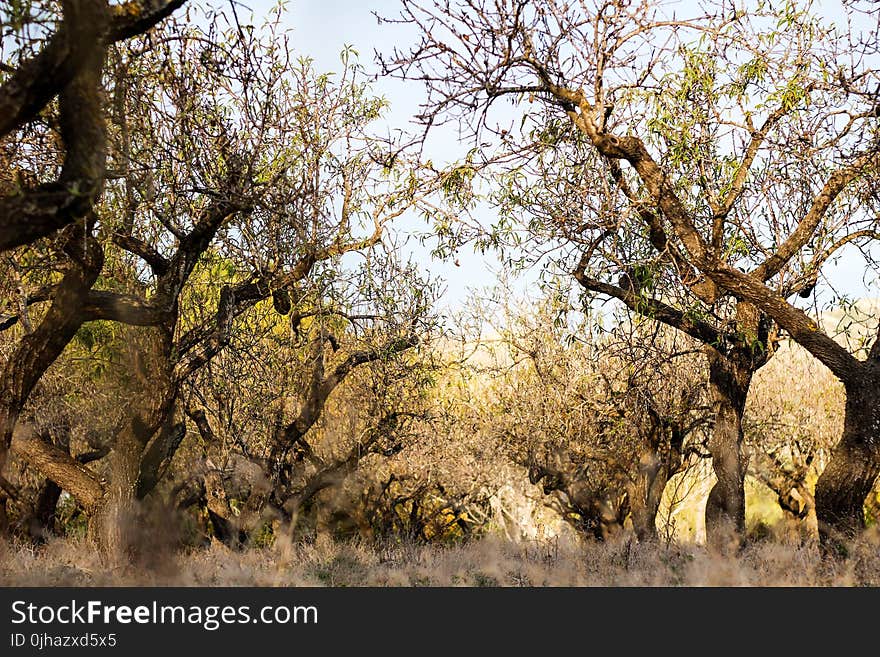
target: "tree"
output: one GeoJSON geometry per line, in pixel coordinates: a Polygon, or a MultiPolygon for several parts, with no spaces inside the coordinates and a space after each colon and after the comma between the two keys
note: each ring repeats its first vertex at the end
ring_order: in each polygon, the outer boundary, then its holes
{"type": "MultiPolygon", "coordinates": [[[[111,7],[105,0],[69,0],[59,4],[40,2],[14,5],[2,15],[4,59],[0,79],[0,142],[8,174],[0,189],[0,251],[6,251],[58,232],[48,250],[57,261],[55,280],[46,280],[46,266],[36,268],[42,280],[34,292],[18,285],[20,298],[16,314],[4,318],[4,331],[26,317],[28,305],[42,303],[49,304],[38,325],[26,331],[0,367],[0,472],[5,462],[17,419],[35,385],[84,322],[125,311],[126,299],[109,294],[96,295],[91,292],[104,263],[103,249],[92,233],[97,221],[95,210],[106,180],[107,138],[102,78],[108,47],[146,32],[182,5],[184,0],[131,2],[111,7]]],[[[20,259],[36,261],[26,248],[22,254],[12,253],[13,270],[20,268],[20,259]]]]}
{"type": "MultiPolygon", "coordinates": [[[[571,245],[567,264],[586,290],[614,297],[686,332],[707,345],[717,410],[716,430],[710,445],[718,481],[707,507],[707,527],[725,518],[742,529],[743,507],[742,413],[751,377],[772,352],[775,323],[831,369],[848,390],[845,432],[818,484],[816,505],[823,534],[851,534],[863,524],[862,505],[880,470],[876,434],[875,410],[880,340],[862,361],[828,336],[789,298],[810,296],[827,261],[847,246],[867,247],[876,237],[876,171],[880,156],[876,135],[877,75],[870,62],[877,49],[875,34],[826,26],[797,5],[739,7],[720,3],[693,17],[668,16],[650,2],[557,3],[499,2],[422,3],[405,0],[399,21],[417,26],[421,39],[413,49],[384,59],[387,72],[423,82],[429,92],[422,116],[429,127],[460,117],[483,150],[497,152],[467,164],[475,170],[492,160],[542,176],[554,165],[550,189],[538,202],[541,233],[571,245]],[[515,121],[492,110],[507,99],[523,119],[515,121]]],[[[510,208],[535,207],[514,179],[510,208]]]]}
{"type": "MultiPolygon", "coordinates": [[[[101,278],[102,290],[90,290],[82,306],[90,319],[112,319],[145,326],[131,332],[123,369],[127,370],[126,415],[113,432],[109,484],[45,442],[24,437],[16,448],[25,458],[72,493],[92,515],[95,536],[109,553],[126,547],[124,532],[136,501],[154,489],[185,435],[185,421],[179,418],[181,388],[227,345],[243,316],[270,299],[278,314],[305,317],[317,311],[308,307],[353,270],[342,256],[378,245],[387,223],[410,207],[422,191],[409,176],[400,174],[404,156],[388,162],[389,142],[372,137],[368,125],[380,115],[385,101],[371,97],[351,52],[345,52],[340,76],[315,73],[308,58],[293,62],[289,42],[279,27],[280,13],[261,30],[215,15],[205,28],[169,22],[149,40],[134,41],[114,50],[110,141],[115,173],[97,213],[108,256],[101,278]]],[[[377,356],[355,352],[348,369],[377,356]]],[[[321,404],[335,384],[328,383],[319,389],[321,404]]],[[[409,334],[400,337],[409,347],[417,337],[409,334]]],[[[348,372],[334,371],[326,378],[343,378],[348,372]]],[[[315,336],[321,350],[327,337],[315,336]]]]}
{"type": "Polygon", "coordinates": [[[630,526],[641,542],[657,540],[657,513],[668,481],[694,463],[705,451],[704,433],[709,413],[698,350],[688,340],[636,315],[612,318],[613,328],[587,327],[598,320],[593,316],[582,317],[546,302],[535,311],[503,306],[504,317],[492,350],[497,362],[486,406],[485,432],[496,433],[513,460],[527,469],[530,484],[539,484],[560,515],[580,534],[605,540],[630,526]]]}
{"type": "MultiPolygon", "coordinates": [[[[419,374],[424,366],[418,347],[432,329],[430,284],[420,278],[413,266],[396,266],[393,256],[371,253],[369,270],[349,279],[349,295],[330,294],[327,285],[345,285],[341,280],[324,280],[321,296],[300,300],[289,317],[280,317],[270,305],[238,329],[228,350],[198,374],[189,387],[187,413],[198,427],[202,448],[190,460],[210,464],[187,473],[174,492],[184,507],[199,503],[207,510],[214,535],[232,545],[244,545],[269,520],[292,532],[316,523],[316,501],[324,491],[341,489],[366,460],[393,456],[406,447],[401,435],[420,414],[419,398],[428,380],[419,374]]],[[[358,511],[341,507],[338,511],[355,517],[358,511]]]]}

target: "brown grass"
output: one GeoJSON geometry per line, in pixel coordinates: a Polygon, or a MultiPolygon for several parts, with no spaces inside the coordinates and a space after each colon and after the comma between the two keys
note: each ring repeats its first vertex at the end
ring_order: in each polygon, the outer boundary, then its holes
{"type": "Polygon", "coordinates": [[[555,541],[517,544],[490,538],[464,545],[447,547],[408,545],[377,547],[361,543],[334,543],[329,541],[233,552],[219,544],[155,561],[162,566],[108,568],[85,542],[59,538],[37,548],[0,542],[0,585],[13,586],[403,586],[880,586],[880,532],[873,531],[851,546],[849,556],[839,560],[823,559],[816,545],[795,545],[768,539],[751,543],[736,555],[719,555],[699,546],[678,546],[667,549],[624,541],[613,544],[565,545],[555,541]]]}

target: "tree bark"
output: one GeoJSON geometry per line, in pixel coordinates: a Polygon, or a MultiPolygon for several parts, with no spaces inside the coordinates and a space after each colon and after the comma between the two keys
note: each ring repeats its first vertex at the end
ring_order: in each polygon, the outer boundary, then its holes
{"type": "Polygon", "coordinates": [[[668,465],[659,461],[654,453],[649,453],[647,462],[644,457],[640,466],[639,475],[633,484],[628,487],[628,493],[633,529],[640,542],[655,542],[657,537],[656,519],[661,502],[663,493],[670,476],[670,469],[668,465]]]}
{"type": "Polygon", "coordinates": [[[745,466],[742,454],[743,433],[742,420],[747,395],[754,369],[735,355],[729,358],[713,350],[709,350],[709,385],[714,404],[715,425],[709,441],[709,447],[717,480],[709,494],[705,513],[707,540],[710,545],[720,547],[736,537],[743,537],[745,530],[745,505],[744,486],[745,466]]]}
{"type": "Polygon", "coordinates": [[[864,505],[880,473],[880,362],[874,359],[864,362],[860,377],[854,377],[845,382],[846,398],[843,438],[834,448],[827,466],[818,479],[815,496],[816,510],[820,534],[824,542],[838,542],[854,537],[865,525],[864,505]]]}
{"type": "Polygon", "coordinates": [[[654,485],[666,478],[657,477],[653,478],[646,478],[628,491],[631,507],[631,516],[634,530],[639,542],[653,542],[657,539],[656,518],[659,507],[659,499],[654,493],[658,486],[654,485]]]}
{"type": "Polygon", "coordinates": [[[130,405],[132,411],[117,436],[110,457],[111,478],[104,501],[99,512],[90,517],[89,534],[100,550],[110,559],[125,558],[136,546],[137,500],[151,490],[158,480],[155,472],[145,473],[144,480],[150,479],[148,487],[140,484],[145,459],[149,462],[146,469],[159,468],[163,459],[169,457],[164,432],[156,437],[162,444],[162,456],[150,455],[149,447],[158,445],[150,440],[165,426],[169,435],[177,435],[170,421],[176,398],[176,389],[168,369],[170,361],[171,334],[161,327],[151,330],[142,342],[133,345],[131,370],[136,387],[130,405]]]}
{"type": "Polygon", "coordinates": [[[16,453],[47,478],[57,483],[80,503],[87,514],[92,514],[101,504],[105,494],[104,482],[97,474],[70,456],[68,452],[48,443],[33,432],[19,428],[16,432],[15,439],[12,444],[16,453]]]}

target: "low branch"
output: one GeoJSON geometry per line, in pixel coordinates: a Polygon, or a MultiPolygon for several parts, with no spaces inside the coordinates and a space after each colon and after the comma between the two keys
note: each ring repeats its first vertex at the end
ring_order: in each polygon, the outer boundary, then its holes
{"type": "Polygon", "coordinates": [[[114,321],[135,326],[160,326],[170,318],[170,311],[147,302],[136,296],[98,290],[91,290],[85,300],[82,309],[85,321],[105,320],[114,321]]]}
{"type": "Polygon", "coordinates": [[[391,413],[382,417],[375,427],[368,434],[366,440],[360,441],[352,447],[346,455],[321,469],[311,477],[302,489],[284,502],[284,510],[292,516],[322,491],[337,484],[343,475],[354,471],[362,459],[368,455],[374,453],[374,447],[385,431],[394,426],[399,415],[395,413],[391,413]]]}
{"type": "Polygon", "coordinates": [[[53,481],[69,493],[83,506],[87,513],[92,513],[103,500],[105,492],[105,483],[99,476],[73,458],[63,450],[46,442],[32,432],[21,430],[15,432],[12,449],[45,477],[53,481]]]}
{"type": "Polygon", "coordinates": [[[633,311],[679,330],[707,345],[718,346],[722,337],[718,330],[709,324],[696,319],[690,318],[683,312],[658,300],[647,298],[613,285],[599,281],[586,275],[582,268],[578,267],[574,273],[575,278],[581,286],[590,291],[607,295],[618,299],[633,311]]]}
{"type": "Polygon", "coordinates": [[[317,345],[319,350],[315,358],[308,394],[297,417],[280,431],[276,437],[276,453],[283,454],[303,438],[320,417],[328,399],[332,393],[354,369],[361,365],[407,350],[416,346],[418,342],[414,335],[394,341],[377,349],[362,350],[352,353],[326,376],[324,375],[323,338],[317,345]]]}

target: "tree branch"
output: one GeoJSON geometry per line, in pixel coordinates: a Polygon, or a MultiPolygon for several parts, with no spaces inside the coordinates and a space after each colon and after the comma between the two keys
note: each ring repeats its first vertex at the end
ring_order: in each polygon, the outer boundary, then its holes
{"type": "Polygon", "coordinates": [[[30,120],[73,79],[86,59],[85,54],[100,45],[103,30],[109,18],[107,3],[103,0],[66,0],[63,4],[63,21],[56,32],[36,56],[21,63],[0,88],[0,138],[30,120]]]}
{"type": "Polygon", "coordinates": [[[763,263],[753,270],[752,275],[762,281],[767,281],[778,273],[808,242],[833,202],[849,183],[868,171],[876,169],[880,163],[880,152],[874,150],[864,154],[849,165],[832,173],[813,202],[808,212],[799,222],[794,230],[763,263]]]}
{"type": "Polygon", "coordinates": [[[90,234],[81,239],[76,233],[81,229],[77,225],[67,228],[68,236],[65,250],[76,254],[77,258],[57,286],[52,302],[38,326],[30,333],[24,336],[0,369],[0,450],[0,471],[5,461],[5,453],[9,446],[16,420],[36,383],[69,343],[84,320],[82,306],[103,265],[103,252],[99,244],[90,234]]]}
{"type": "Polygon", "coordinates": [[[820,271],[825,262],[836,252],[845,245],[862,238],[880,241],[880,232],[868,229],[853,232],[843,237],[817,255],[814,260],[809,263],[802,274],[783,288],[780,295],[787,298],[796,293],[800,293],[812,289],[816,282],[820,271]]]}
{"type": "MultiPolygon", "coordinates": [[[[704,271],[711,261],[709,247],[695,226],[689,212],[675,193],[666,175],[653,159],[640,139],[633,136],[620,137],[600,131],[593,116],[594,109],[586,99],[582,90],[574,91],[555,84],[539,71],[547,90],[556,97],[571,104],[567,114],[576,127],[588,138],[601,155],[609,159],[628,161],[638,174],[652,200],[671,223],[675,233],[699,271],[704,271]]],[[[713,280],[707,280],[693,291],[709,304],[718,298],[713,280]]]]}
{"type": "Polygon", "coordinates": [[[119,233],[115,233],[112,237],[113,243],[125,250],[137,256],[148,264],[156,277],[160,277],[167,273],[170,265],[170,261],[159,253],[153,246],[145,242],[130,235],[119,233]]]}
{"type": "Polygon", "coordinates": [[[113,7],[113,15],[109,32],[109,41],[114,42],[125,40],[146,32],[186,3],[187,0],[129,0],[128,2],[113,7]]]}
{"type": "MultiPolygon", "coordinates": [[[[772,128],[788,111],[781,105],[768,116],[760,129],[752,132],[750,140],[743,158],[734,176],[730,190],[722,202],[713,219],[713,233],[712,244],[716,254],[720,253],[723,237],[724,220],[730,212],[737,199],[741,196],[749,171],[758,151],[772,128]]],[[[749,119],[749,126],[753,125],[749,119]]]]}
{"type": "Polygon", "coordinates": [[[83,321],[107,320],[135,326],[159,326],[171,319],[171,314],[169,310],[144,301],[140,298],[130,295],[98,290],[90,290],[82,305],[83,321]]]}
{"type": "MultiPolygon", "coordinates": [[[[84,40],[75,51],[78,66],[68,82],[59,90],[60,130],[65,149],[64,161],[58,182],[41,186],[29,192],[0,198],[0,252],[34,241],[86,216],[103,188],[106,160],[106,133],[101,104],[101,74],[105,52],[101,36],[108,20],[107,5],[103,0],[66,0],[65,15],[74,14],[89,26],[83,26],[76,38],[84,40]]],[[[0,116],[4,116],[2,100],[0,95],[0,116]]],[[[12,126],[21,124],[20,117],[12,126]]]]}
{"type": "Polygon", "coordinates": [[[34,433],[20,430],[15,432],[12,449],[43,475],[67,491],[90,513],[102,502],[105,491],[105,483],[100,477],[61,449],[44,441],[34,433]]]}
{"type": "Polygon", "coordinates": [[[723,263],[719,263],[706,273],[728,292],[737,298],[751,303],[770,317],[796,341],[830,369],[839,378],[845,383],[857,379],[862,364],[843,347],[821,330],[817,324],[802,311],[789,304],[786,300],[769,289],[753,275],[742,272],[723,263]]]}
{"type": "Polygon", "coordinates": [[[136,498],[142,499],[153,490],[162,477],[178,447],[186,434],[186,425],[183,421],[176,424],[167,421],[162,431],[158,432],[147,446],[140,463],[140,467],[136,490],[136,498]]]}
{"type": "Polygon", "coordinates": [[[720,343],[722,337],[716,328],[705,322],[687,317],[683,312],[658,300],[646,298],[624,289],[587,276],[580,265],[574,272],[574,276],[581,286],[590,291],[608,295],[621,301],[630,309],[646,317],[656,320],[681,331],[707,345],[717,347],[720,343]]]}
{"type": "Polygon", "coordinates": [[[216,443],[217,439],[203,409],[193,409],[187,408],[185,411],[186,415],[193,420],[201,437],[206,443],[211,444],[216,443]]]}

